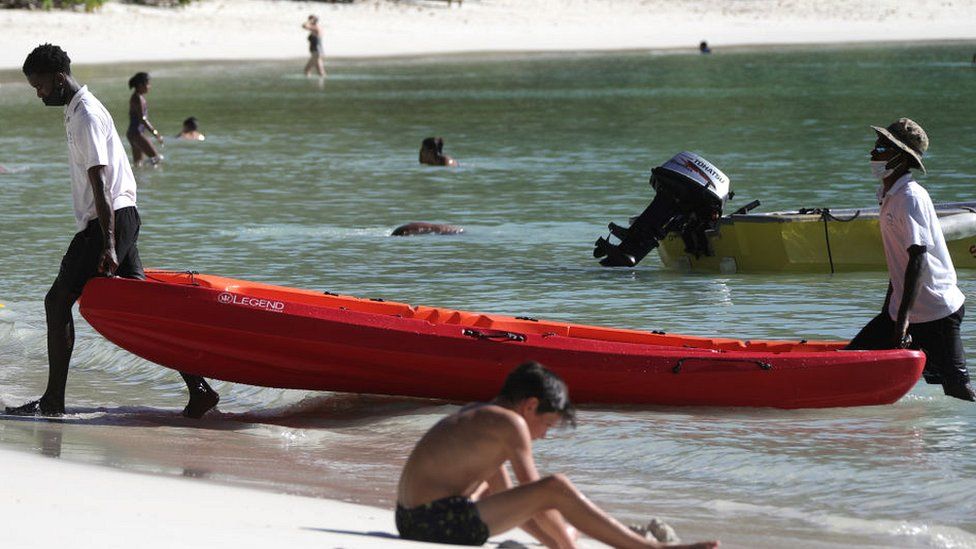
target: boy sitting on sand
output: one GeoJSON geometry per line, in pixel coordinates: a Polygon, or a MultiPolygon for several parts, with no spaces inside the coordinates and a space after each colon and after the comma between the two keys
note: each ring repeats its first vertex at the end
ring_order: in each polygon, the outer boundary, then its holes
{"type": "MultiPolygon", "coordinates": [[[[411,540],[481,546],[490,537],[519,526],[550,548],[575,548],[576,534],[574,527],[594,538],[612,546],[625,548],[662,547],[662,543],[640,536],[611,517],[592,503],[563,475],[539,477],[532,454],[532,440],[544,438],[549,427],[566,422],[575,425],[575,414],[564,382],[555,374],[534,361],[519,366],[510,373],[497,397],[490,403],[474,403],[441,420],[424,435],[413,450],[401,474],[397,497],[396,524],[402,538],[411,540]],[[504,465],[509,461],[520,485],[514,488],[504,465]]],[[[720,544],[715,541],[680,547],[713,548],[720,544]]]]}

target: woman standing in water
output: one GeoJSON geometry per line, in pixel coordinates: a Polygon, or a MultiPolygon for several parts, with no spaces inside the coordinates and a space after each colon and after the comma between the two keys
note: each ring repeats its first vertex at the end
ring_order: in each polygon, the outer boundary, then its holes
{"type": "Polygon", "coordinates": [[[148,156],[150,161],[154,166],[164,159],[144,134],[146,130],[150,131],[162,146],[163,137],[148,120],[148,108],[145,96],[151,88],[149,73],[143,72],[138,72],[129,80],[128,85],[133,92],[129,102],[129,125],[126,134],[132,148],[133,160],[133,165],[141,165],[144,156],[148,156]]]}
{"type": "Polygon", "coordinates": [[[305,67],[304,72],[306,77],[310,76],[312,69],[316,68],[319,77],[325,77],[326,73],[324,68],[323,57],[324,53],[322,43],[322,30],[318,23],[318,17],[314,15],[309,15],[307,21],[302,24],[302,28],[309,31],[308,39],[309,43],[310,58],[305,67]]]}

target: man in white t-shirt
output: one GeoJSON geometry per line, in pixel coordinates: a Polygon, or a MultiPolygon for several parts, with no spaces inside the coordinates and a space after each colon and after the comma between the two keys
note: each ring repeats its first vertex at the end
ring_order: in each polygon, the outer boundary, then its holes
{"type": "Polygon", "coordinates": [[[881,349],[902,347],[910,342],[910,346],[924,351],[927,359],[924,376],[929,383],[942,384],[945,395],[976,402],[966,363],[960,333],[965,297],[956,285],[957,278],[933,203],[926,190],[916,182],[910,170],[915,167],[925,173],[922,156],[928,147],[928,137],[918,123],[903,117],[885,128],[871,126],[879,136],[870,154],[873,175],[882,182],[877,195],[881,204],[880,225],[889,273],[889,287],[882,312],[865,326],[850,343],[850,349],[881,349]]]}
{"type": "MultiPolygon", "coordinates": [[[[136,205],[136,183],[111,115],[85,86],[80,86],[71,76],[70,59],[60,47],[47,43],[34,49],[24,62],[23,72],[39,98],[48,106],[64,106],[75,220],[77,231],[62,260],[59,273],[45,298],[49,376],[45,394],[39,399],[14,408],[6,408],[7,414],[59,416],[64,414],[65,389],[74,340],[72,307],[89,279],[98,275],[145,279],[136,243],[141,223],[136,205]]],[[[220,398],[201,376],[181,373],[190,392],[190,400],[183,413],[189,417],[200,417],[216,405],[220,398]]]]}

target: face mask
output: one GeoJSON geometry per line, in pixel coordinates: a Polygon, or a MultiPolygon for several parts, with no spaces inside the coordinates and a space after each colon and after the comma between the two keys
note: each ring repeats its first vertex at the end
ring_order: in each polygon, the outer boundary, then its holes
{"type": "Polygon", "coordinates": [[[890,168],[886,168],[891,160],[886,160],[874,161],[870,161],[871,170],[873,177],[882,181],[893,174],[900,165],[900,161],[890,168]]]}
{"type": "Polygon", "coordinates": [[[54,91],[49,95],[41,99],[46,106],[63,106],[67,104],[68,100],[67,86],[65,84],[62,78],[59,82],[57,76],[55,76],[55,80],[57,83],[54,91]]]}

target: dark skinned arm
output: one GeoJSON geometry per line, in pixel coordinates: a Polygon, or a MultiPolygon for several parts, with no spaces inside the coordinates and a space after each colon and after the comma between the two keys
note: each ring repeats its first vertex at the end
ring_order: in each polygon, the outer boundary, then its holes
{"type": "Polygon", "coordinates": [[[114,212],[112,208],[112,202],[104,182],[104,166],[95,166],[88,169],[87,174],[93,193],[95,206],[103,236],[103,250],[98,261],[98,272],[111,276],[118,267],[118,261],[115,249],[114,225],[114,212]]]}
{"type": "Polygon", "coordinates": [[[886,295],[882,309],[882,313],[887,315],[889,309],[890,301],[893,291],[893,287],[889,279],[889,282],[886,295]]]}
{"type": "Polygon", "coordinates": [[[904,287],[893,336],[893,348],[902,348],[908,327],[908,314],[917,296],[920,278],[925,268],[924,256],[927,247],[919,245],[913,245],[908,248],[909,258],[905,274],[904,287]]]}

